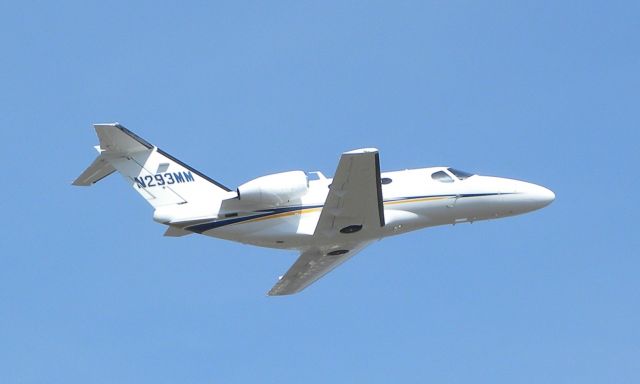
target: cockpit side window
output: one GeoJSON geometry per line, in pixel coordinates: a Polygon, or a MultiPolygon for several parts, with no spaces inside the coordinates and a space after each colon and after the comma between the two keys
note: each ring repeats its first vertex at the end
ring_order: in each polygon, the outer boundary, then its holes
{"type": "Polygon", "coordinates": [[[443,171],[437,171],[430,176],[434,180],[445,183],[450,183],[454,181],[454,179],[445,172],[443,171]]]}
{"type": "Polygon", "coordinates": [[[474,175],[474,174],[452,168],[448,168],[448,170],[460,180],[463,180],[470,177],[474,175]]]}

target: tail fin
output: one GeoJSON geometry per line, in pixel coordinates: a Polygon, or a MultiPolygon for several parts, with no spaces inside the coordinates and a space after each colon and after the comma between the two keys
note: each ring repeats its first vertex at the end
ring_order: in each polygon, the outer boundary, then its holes
{"type": "Polygon", "coordinates": [[[217,201],[218,208],[223,199],[234,197],[235,193],[226,187],[189,166],[141,138],[118,123],[111,124],[94,124],[101,145],[95,147],[100,154],[97,158],[72,184],[79,186],[89,186],[117,171],[122,174],[135,190],[157,210],[161,207],[166,211],[169,206],[183,205],[189,203],[190,207],[189,211],[193,211],[193,202],[197,205],[211,205],[211,201],[217,201]]]}

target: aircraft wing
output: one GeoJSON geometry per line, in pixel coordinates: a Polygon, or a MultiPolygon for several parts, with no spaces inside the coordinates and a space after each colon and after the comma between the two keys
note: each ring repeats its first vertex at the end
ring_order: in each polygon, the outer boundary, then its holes
{"type": "Polygon", "coordinates": [[[289,295],[299,292],[319,279],[344,262],[366,247],[371,242],[362,242],[362,243],[350,246],[349,252],[339,255],[329,255],[331,246],[318,247],[314,247],[302,252],[300,256],[287,272],[279,280],[268,293],[269,296],[289,295]]]}
{"type": "Polygon", "coordinates": [[[362,149],[344,153],[341,158],[318,222],[309,248],[303,251],[295,263],[269,292],[268,295],[286,295],[299,292],[350,258],[380,236],[380,229],[385,224],[380,178],[379,156],[377,149],[362,149]]]}

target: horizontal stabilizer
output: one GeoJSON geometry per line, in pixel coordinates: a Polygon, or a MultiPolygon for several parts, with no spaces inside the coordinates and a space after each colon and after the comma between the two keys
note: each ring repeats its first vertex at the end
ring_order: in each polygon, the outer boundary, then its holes
{"type": "Polygon", "coordinates": [[[116,169],[102,156],[98,156],[94,161],[72,184],[78,186],[89,186],[97,182],[113,173],[116,169]]]}
{"type": "MultiPolygon", "coordinates": [[[[222,200],[238,194],[146,141],[118,123],[94,124],[100,145],[95,147],[99,154],[92,164],[71,184],[79,186],[88,186],[117,171],[123,176],[129,185],[157,210],[160,207],[173,207],[173,213],[183,219],[186,211],[205,211],[208,217],[216,214],[222,200]]],[[[166,223],[172,221],[175,217],[163,217],[161,222],[166,223]]]]}
{"type": "Polygon", "coordinates": [[[180,237],[192,234],[194,233],[178,227],[173,226],[169,226],[169,227],[164,234],[164,236],[169,237],[180,237]]]}

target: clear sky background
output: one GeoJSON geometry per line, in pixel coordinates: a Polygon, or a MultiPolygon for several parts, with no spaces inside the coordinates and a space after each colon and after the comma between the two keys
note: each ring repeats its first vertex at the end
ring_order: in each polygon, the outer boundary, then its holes
{"type": "Polygon", "coordinates": [[[356,382],[375,383],[640,383],[640,244],[638,232],[640,65],[640,2],[555,1],[317,2],[285,1],[233,2],[65,2],[17,1],[0,4],[0,114],[3,172],[0,205],[3,217],[0,251],[0,383],[298,383],[356,382]],[[164,238],[164,228],[151,220],[152,209],[116,175],[88,189],[69,185],[93,159],[97,142],[91,123],[116,121],[231,188],[262,174],[299,169],[333,174],[341,152],[360,147],[379,147],[383,170],[449,165],[483,174],[511,177],[546,185],[558,194],[555,203],[539,212],[503,220],[427,229],[377,243],[299,295],[271,298],[264,295],[298,255],[197,236],[164,238]]]}

